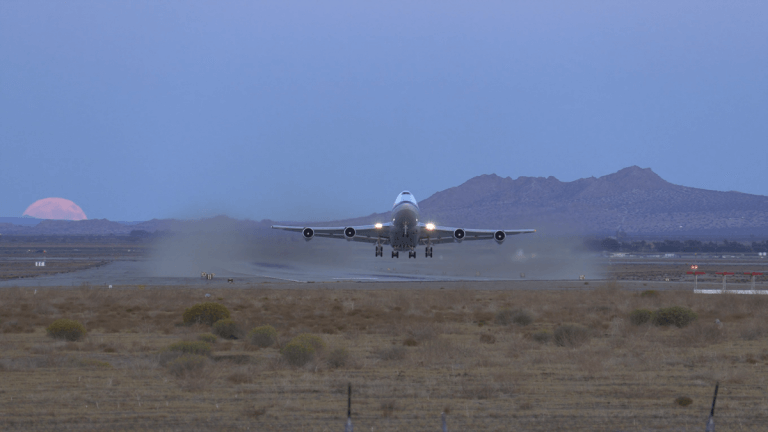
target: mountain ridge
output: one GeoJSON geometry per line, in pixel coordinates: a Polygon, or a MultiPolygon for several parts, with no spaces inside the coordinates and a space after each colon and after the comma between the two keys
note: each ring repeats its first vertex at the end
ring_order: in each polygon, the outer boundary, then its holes
{"type": "MultiPolygon", "coordinates": [[[[621,231],[631,235],[684,235],[735,232],[768,235],[768,197],[732,191],[722,192],[677,185],[668,182],[650,169],[632,166],[600,177],[589,177],[563,182],[554,177],[501,177],[493,173],[476,176],[459,185],[437,192],[421,201],[422,219],[440,225],[474,228],[534,228],[554,234],[612,234],[621,231]]],[[[128,225],[106,220],[64,221],[44,220],[35,226],[20,226],[0,222],[0,233],[22,235],[67,235],[71,234],[122,235],[138,232],[205,230],[227,228],[247,231],[268,229],[272,221],[237,220],[221,216],[197,221],[183,221],[171,219],[157,219],[128,225]]],[[[389,220],[389,211],[348,219],[316,223],[307,221],[294,223],[298,225],[337,226],[369,224],[389,220]]]]}

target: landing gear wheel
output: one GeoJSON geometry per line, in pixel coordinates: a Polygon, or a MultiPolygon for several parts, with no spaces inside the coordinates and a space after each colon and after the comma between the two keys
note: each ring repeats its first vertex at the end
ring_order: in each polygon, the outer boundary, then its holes
{"type": "Polygon", "coordinates": [[[416,259],[416,252],[414,251],[409,251],[409,259],[412,258],[416,259]]]}
{"type": "Polygon", "coordinates": [[[392,258],[399,258],[399,252],[397,251],[392,251],[392,258]]]}
{"type": "Polygon", "coordinates": [[[375,255],[377,257],[382,256],[383,258],[383,247],[381,246],[376,246],[375,255]]]}
{"type": "Polygon", "coordinates": [[[425,257],[430,258],[433,256],[432,247],[428,246],[427,246],[425,250],[425,257]]]}

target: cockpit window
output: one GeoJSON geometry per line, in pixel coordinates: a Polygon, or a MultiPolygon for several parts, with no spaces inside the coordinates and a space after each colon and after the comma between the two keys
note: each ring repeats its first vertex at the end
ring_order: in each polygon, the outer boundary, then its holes
{"type": "Polygon", "coordinates": [[[396,206],[402,202],[409,202],[417,206],[419,206],[418,205],[414,196],[408,191],[402,191],[398,196],[394,204],[394,206],[396,206]]]}

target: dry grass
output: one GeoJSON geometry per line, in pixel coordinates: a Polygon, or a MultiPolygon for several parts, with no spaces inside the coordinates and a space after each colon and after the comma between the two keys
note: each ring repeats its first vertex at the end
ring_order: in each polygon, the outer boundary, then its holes
{"type": "Polygon", "coordinates": [[[332,283],[273,290],[268,284],[248,289],[221,289],[216,292],[242,329],[268,324],[275,327],[282,345],[300,333],[318,334],[330,348],[302,367],[292,367],[281,359],[279,346],[258,349],[243,339],[213,343],[211,357],[170,364],[161,352],[172,343],[195,340],[210,327],[181,325],[182,311],[201,300],[202,291],[185,287],[107,290],[94,288],[60,289],[6,289],[0,292],[2,405],[1,429],[110,429],[118,421],[124,429],[191,429],[327,430],[340,429],[346,414],[346,383],[351,382],[354,390],[353,419],[360,430],[436,430],[442,411],[447,410],[449,430],[702,430],[715,381],[721,381],[717,420],[719,431],[761,429],[768,420],[763,402],[768,374],[768,299],[742,296],[696,296],[687,292],[660,292],[651,296],[623,290],[620,283],[592,284],[593,291],[556,291],[482,290],[483,286],[439,290],[441,284],[423,284],[420,290],[402,290],[393,285],[366,284],[364,290],[335,289],[332,283]],[[686,328],[630,325],[629,312],[639,308],[654,310],[675,305],[692,308],[700,318],[686,328]],[[62,316],[84,323],[89,333],[82,342],[61,342],[46,337],[44,327],[62,316]],[[589,333],[589,338],[564,347],[551,342],[556,329],[576,325],[589,333]],[[528,326],[496,324],[494,319],[501,310],[524,310],[536,319],[528,326]],[[692,400],[685,408],[675,402],[682,395],[692,400]]]}

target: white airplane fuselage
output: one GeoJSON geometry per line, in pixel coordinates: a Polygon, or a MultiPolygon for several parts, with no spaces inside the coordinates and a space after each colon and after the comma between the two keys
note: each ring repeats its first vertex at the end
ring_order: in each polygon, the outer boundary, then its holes
{"type": "Polygon", "coordinates": [[[419,221],[420,211],[417,202],[409,192],[405,191],[398,195],[392,210],[391,217],[393,226],[390,232],[390,243],[394,251],[410,251],[415,249],[419,245],[420,231],[419,221]]]}

